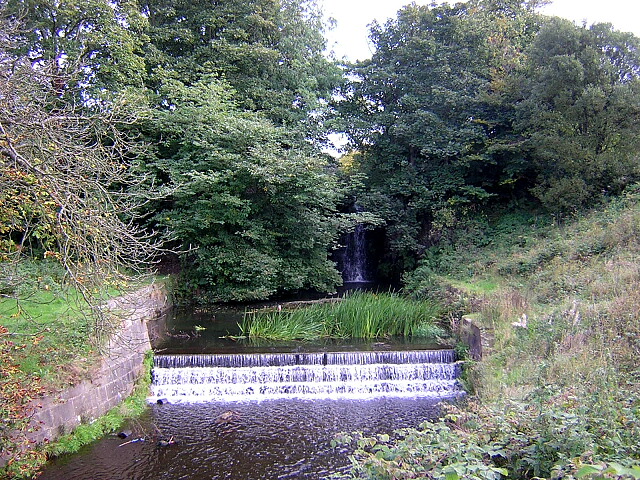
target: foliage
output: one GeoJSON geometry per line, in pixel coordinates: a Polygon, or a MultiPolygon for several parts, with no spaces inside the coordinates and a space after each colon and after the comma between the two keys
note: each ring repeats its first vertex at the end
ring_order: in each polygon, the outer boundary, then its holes
{"type": "Polygon", "coordinates": [[[149,75],[148,84],[155,90],[164,82],[168,74],[189,86],[194,85],[207,76],[222,78],[232,86],[240,110],[259,112],[276,125],[299,133],[299,140],[312,138],[317,141],[322,137],[325,100],[340,80],[340,70],[323,56],[324,44],[322,16],[315,1],[232,0],[217,4],[202,0],[184,1],[149,0],[145,2],[144,10],[150,24],[148,32],[150,39],[145,58],[149,75]]]}
{"type": "MultiPolygon", "coordinates": [[[[6,293],[6,285],[19,285],[27,280],[16,276],[24,271],[20,264],[30,259],[46,259],[58,261],[65,271],[65,280],[58,283],[61,292],[71,285],[82,296],[96,318],[94,334],[103,334],[109,326],[99,306],[105,288],[128,281],[135,273],[141,273],[157,250],[146,233],[133,223],[140,206],[154,196],[154,188],[147,189],[143,198],[137,189],[144,179],[133,163],[138,147],[124,129],[142,116],[134,95],[127,92],[112,95],[103,91],[103,99],[90,101],[81,80],[70,67],[62,72],[48,64],[32,64],[30,58],[14,56],[22,40],[23,16],[15,23],[1,23],[5,40],[0,57],[0,246],[0,273],[12,275],[0,280],[6,293]],[[51,79],[63,74],[69,82],[63,94],[51,79]],[[82,96],[85,103],[77,103],[82,96]]],[[[3,4],[1,14],[8,15],[8,6],[3,4]]]]}
{"type": "Polygon", "coordinates": [[[31,402],[41,394],[42,388],[38,376],[23,372],[18,365],[18,358],[25,351],[36,346],[43,337],[31,337],[25,342],[16,343],[11,338],[8,330],[0,324],[0,397],[2,401],[0,405],[0,454],[0,475],[6,475],[10,477],[21,477],[30,471],[29,462],[43,462],[45,455],[33,449],[28,435],[31,417],[35,412],[35,406],[31,402]]]}
{"type": "Polygon", "coordinates": [[[412,269],[435,248],[452,243],[459,231],[468,229],[482,213],[503,209],[507,205],[541,210],[562,216],[617,194],[638,179],[638,128],[640,88],[639,39],[602,23],[583,28],[561,19],[540,16],[534,12],[538,2],[479,0],[454,5],[407,6],[383,26],[374,23],[370,35],[376,51],[371,59],[348,66],[349,77],[336,108],[358,154],[357,173],[364,176],[364,189],[359,190],[359,204],[385,220],[386,249],[384,262],[395,278],[412,269]]]}
{"type": "Polygon", "coordinates": [[[546,22],[528,50],[528,65],[522,82],[524,100],[518,104],[517,130],[523,132],[539,177],[533,192],[549,210],[559,214],[590,203],[602,195],[618,194],[628,185],[638,179],[638,152],[639,148],[637,126],[640,113],[636,103],[640,93],[640,39],[630,34],[616,31],[608,23],[579,28],[565,20],[554,18],[546,22]]]}
{"type": "Polygon", "coordinates": [[[624,419],[615,424],[602,425],[600,408],[606,405],[586,403],[578,407],[577,392],[572,391],[547,398],[542,402],[525,404],[509,402],[487,406],[472,402],[461,407],[449,406],[446,414],[438,421],[422,423],[418,429],[411,428],[395,431],[393,435],[364,436],[360,433],[340,434],[334,440],[333,445],[355,445],[353,464],[349,478],[382,479],[408,478],[484,479],[491,480],[506,478],[583,478],[589,475],[607,475],[636,478],[640,475],[640,466],[633,464],[630,458],[637,445],[636,437],[640,422],[637,399],[627,399],[606,404],[624,419]],[[577,407],[577,411],[566,411],[570,405],[577,407]]]}
{"type": "Polygon", "coordinates": [[[190,87],[176,81],[168,82],[162,89],[174,108],[157,113],[155,123],[163,137],[154,160],[150,160],[149,167],[156,169],[175,183],[176,189],[167,207],[156,216],[156,221],[170,229],[180,244],[193,248],[183,254],[185,293],[190,299],[205,301],[236,301],[266,298],[282,291],[295,291],[307,288],[330,292],[340,280],[334,264],[328,259],[328,247],[335,242],[340,222],[336,212],[338,191],[332,177],[327,173],[325,159],[291,148],[296,142],[289,132],[254,113],[239,111],[226,84],[213,78],[208,78],[190,87]]]}
{"type": "Polygon", "coordinates": [[[342,193],[331,172],[332,164],[319,150],[324,135],[325,100],[340,81],[340,70],[323,56],[324,43],[322,19],[315,2],[257,0],[249,2],[230,1],[218,6],[207,2],[168,2],[147,1],[144,10],[149,19],[149,42],[145,53],[151,102],[155,107],[153,118],[141,130],[156,147],[145,163],[157,182],[177,187],[174,195],[151,206],[154,224],[166,226],[174,235],[176,248],[182,251],[183,299],[202,302],[264,299],[279,293],[311,289],[331,292],[341,280],[329,256],[342,226],[350,221],[337,214],[337,204],[342,193]]]}
{"type": "Polygon", "coordinates": [[[338,105],[340,112],[352,124],[348,130],[360,153],[361,170],[367,175],[367,192],[358,202],[387,221],[388,262],[401,272],[415,267],[414,261],[431,245],[440,241],[465,218],[502,191],[500,186],[509,183],[513,168],[507,154],[492,145],[504,137],[505,123],[509,122],[509,100],[504,71],[516,67],[524,44],[534,30],[535,22],[528,6],[513,2],[470,2],[463,4],[424,7],[412,5],[399,10],[397,19],[389,21],[384,27],[374,24],[371,34],[376,50],[371,60],[351,66],[350,74],[354,79],[343,92],[345,100],[338,105]]]}
{"type": "Polygon", "coordinates": [[[105,89],[111,91],[123,86],[142,86],[144,67],[141,48],[145,37],[142,33],[147,21],[137,7],[136,2],[129,0],[81,0],[46,1],[24,0],[8,0],[3,3],[1,16],[17,26],[11,42],[5,45],[12,57],[25,59],[30,65],[48,72],[47,78],[56,94],[74,96],[81,90],[87,95],[95,96],[105,89]]]}
{"type": "Polygon", "coordinates": [[[477,397],[468,404],[452,408],[442,420],[417,430],[404,431],[384,442],[359,438],[352,475],[357,478],[443,478],[495,478],[496,468],[505,470],[500,475],[516,478],[636,478],[640,472],[638,465],[640,417],[637,358],[639,350],[638,318],[640,287],[636,258],[640,248],[637,235],[640,218],[638,188],[631,185],[621,197],[609,201],[606,206],[558,225],[523,214],[504,216],[485,227],[489,242],[474,242],[474,236],[457,245],[457,254],[443,250],[435,251],[423,266],[408,276],[407,291],[415,296],[437,293],[466,313],[470,311],[491,344],[482,361],[468,366],[465,374],[477,397]]]}
{"type": "Polygon", "coordinates": [[[388,336],[417,336],[433,338],[444,334],[444,330],[437,326],[436,321],[441,314],[440,306],[436,302],[408,300],[396,294],[386,293],[373,294],[362,292],[353,292],[338,301],[318,304],[303,308],[270,312],[255,312],[246,314],[240,330],[249,337],[277,339],[298,339],[307,340],[324,337],[341,338],[378,338],[388,336]]]}

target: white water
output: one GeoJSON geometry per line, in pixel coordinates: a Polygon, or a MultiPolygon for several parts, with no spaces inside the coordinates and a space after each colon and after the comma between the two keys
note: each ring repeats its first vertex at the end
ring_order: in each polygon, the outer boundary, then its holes
{"type": "Polygon", "coordinates": [[[463,394],[459,384],[460,365],[454,362],[455,354],[450,350],[427,351],[359,352],[287,354],[185,355],[162,355],[155,358],[151,401],[166,399],[170,402],[192,402],[265,400],[289,398],[304,399],[350,399],[386,397],[453,397],[463,394]]]}
{"type": "Polygon", "coordinates": [[[344,255],[343,260],[343,280],[348,283],[350,282],[357,283],[366,283],[370,281],[367,271],[367,254],[366,231],[363,225],[357,225],[352,233],[347,235],[344,255]]]}

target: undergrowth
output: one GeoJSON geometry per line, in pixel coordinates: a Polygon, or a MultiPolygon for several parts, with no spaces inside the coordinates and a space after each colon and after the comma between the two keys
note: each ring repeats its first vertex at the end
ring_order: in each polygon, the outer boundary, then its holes
{"type": "Polygon", "coordinates": [[[406,292],[415,298],[438,296],[463,313],[472,313],[492,345],[481,362],[469,365],[466,376],[476,394],[467,405],[454,406],[440,421],[380,438],[345,433],[339,440],[354,449],[354,465],[349,478],[385,479],[402,478],[488,478],[640,478],[640,291],[640,188],[630,188],[624,196],[611,200],[606,207],[560,222],[527,214],[504,217],[486,228],[485,235],[432,249],[418,269],[406,278],[406,292]]]}

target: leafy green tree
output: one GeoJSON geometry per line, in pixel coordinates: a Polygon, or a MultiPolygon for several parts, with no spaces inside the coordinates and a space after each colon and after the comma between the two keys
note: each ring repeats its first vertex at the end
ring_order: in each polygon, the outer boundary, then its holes
{"type": "Polygon", "coordinates": [[[239,108],[261,112],[277,125],[285,126],[317,141],[321,136],[321,122],[326,98],[340,81],[341,71],[323,55],[325,44],[322,19],[314,0],[253,0],[249,1],[231,0],[212,2],[202,0],[188,1],[149,0],[144,3],[143,11],[149,18],[150,27],[148,31],[151,41],[147,49],[146,61],[150,74],[150,86],[155,89],[169,72],[186,85],[196,84],[204,75],[214,74],[228,82],[235,90],[239,108]]]}
{"type": "Polygon", "coordinates": [[[502,193],[511,180],[522,175],[517,164],[521,159],[507,148],[512,141],[510,128],[514,116],[510,75],[520,64],[523,50],[535,32],[536,24],[532,2],[508,1],[477,1],[464,4],[425,7],[412,5],[399,10],[397,18],[384,26],[374,25],[370,34],[376,50],[371,60],[354,65],[349,73],[353,79],[344,91],[345,100],[339,106],[340,112],[352,126],[349,133],[362,154],[361,166],[368,178],[369,194],[359,201],[373,212],[378,212],[387,221],[388,263],[400,271],[410,268],[427,247],[439,241],[467,215],[476,211],[491,198],[502,193]]]}
{"type": "Polygon", "coordinates": [[[198,292],[200,300],[244,300],[266,298],[280,292],[312,288],[329,292],[340,280],[334,264],[328,258],[342,220],[336,213],[339,192],[325,156],[319,155],[328,97],[341,79],[340,70],[324,57],[323,25],[315,1],[227,0],[218,2],[149,0],[141,8],[149,22],[149,43],[146,47],[147,83],[156,114],[143,130],[155,148],[146,165],[161,183],[176,185],[176,193],[156,207],[163,212],[154,219],[172,230],[183,253],[185,288],[189,293],[198,292]]]}
{"type": "Polygon", "coordinates": [[[640,40],[631,34],[615,31],[609,24],[596,24],[590,27],[578,27],[564,19],[552,18],[544,25],[531,48],[525,77],[522,81],[524,97],[518,106],[518,129],[527,139],[526,147],[530,152],[532,162],[538,174],[537,184],[532,191],[550,211],[561,213],[589,204],[605,195],[616,195],[631,183],[637,181],[640,170],[638,159],[640,148],[640,40]]]}
{"type": "Polygon", "coordinates": [[[160,176],[170,179],[178,188],[156,220],[169,227],[186,252],[182,254],[186,292],[202,301],[240,301],[266,298],[280,292],[313,288],[322,291],[331,291],[341,279],[329,257],[329,249],[335,241],[339,222],[336,213],[338,193],[333,176],[328,173],[325,159],[313,156],[303,149],[292,148],[292,133],[253,112],[242,111],[234,102],[235,94],[229,85],[213,77],[205,77],[190,87],[177,80],[167,80],[160,92],[170,103],[171,107],[157,113],[154,128],[163,133],[153,165],[160,176]]]}
{"type": "Polygon", "coordinates": [[[135,0],[43,0],[5,0],[1,14],[11,22],[19,22],[20,28],[14,33],[11,48],[12,55],[29,60],[34,65],[47,69],[54,89],[61,96],[67,89],[82,86],[83,91],[91,90],[95,94],[102,89],[113,90],[115,86],[132,86],[141,87],[144,76],[144,65],[141,48],[145,38],[142,32],[146,25],[146,19],[139,11],[135,0]]]}

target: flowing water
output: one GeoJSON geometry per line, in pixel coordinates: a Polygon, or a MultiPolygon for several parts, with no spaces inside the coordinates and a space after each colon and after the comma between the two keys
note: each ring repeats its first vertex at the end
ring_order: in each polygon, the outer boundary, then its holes
{"type": "MultiPolygon", "coordinates": [[[[163,328],[171,335],[157,338],[158,353],[154,361],[152,393],[149,412],[131,424],[132,435],[125,439],[111,436],[83,449],[79,454],[57,460],[50,465],[40,478],[44,480],[184,479],[195,480],[232,479],[236,480],[323,479],[335,473],[346,472],[349,466],[348,451],[331,447],[331,441],[338,432],[390,433],[397,428],[418,426],[420,422],[437,417],[440,401],[457,399],[462,393],[457,379],[460,368],[451,349],[408,343],[402,340],[368,343],[286,344],[274,345],[238,344],[232,340],[213,335],[206,342],[193,325],[207,324],[210,312],[188,320],[181,318],[163,328]]],[[[217,326],[223,331],[231,327],[223,322],[217,326]]]]}
{"type": "Polygon", "coordinates": [[[367,242],[367,232],[364,226],[359,224],[355,227],[354,231],[346,235],[344,250],[342,261],[342,269],[343,281],[346,283],[367,283],[371,281],[370,275],[368,269],[367,242]]]}
{"type": "Polygon", "coordinates": [[[79,454],[53,462],[39,480],[152,480],[161,479],[210,480],[218,479],[247,480],[300,479],[319,480],[337,472],[345,472],[349,466],[348,451],[331,447],[331,439],[339,432],[363,431],[369,434],[387,432],[403,427],[414,426],[437,415],[439,405],[434,398],[380,398],[372,400],[278,400],[258,402],[219,402],[152,405],[150,413],[133,427],[135,439],[143,436],[146,440],[126,444],[127,440],[112,436],[83,449],[79,454]],[[175,440],[174,444],[167,446],[158,445],[158,438],[175,440]],[[155,424],[161,433],[156,433],[155,424]]]}
{"type": "Polygon", "coordinates": [[[404,351],[337,352],[198,355],[161,355],[156,357],[153,373],[153,400],[166,399],[170,402],[249,401],[284,399],[316,400],[321,399],[366,399],[380,397],[452,397],[461,392],[458,383],[459,365],[455,363],[455,353],[451,350],[418,350],[404,351]]]}

